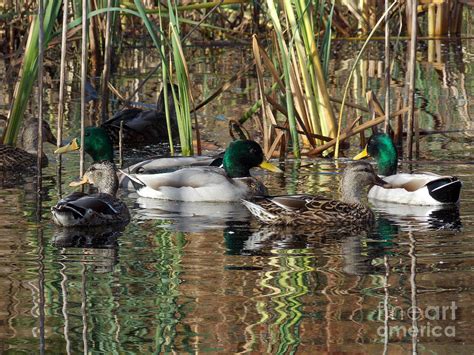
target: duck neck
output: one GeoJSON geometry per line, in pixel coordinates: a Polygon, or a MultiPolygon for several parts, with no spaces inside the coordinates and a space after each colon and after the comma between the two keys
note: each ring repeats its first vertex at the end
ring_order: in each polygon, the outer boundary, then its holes
{"type": "Polygon", "coordinates": [[[362,204],[362,195],[360,191],[356,191],[355,189],[346,189],[342,188],[341,191],[341,201],[342,201],[349,204],[362,204]]]}
{"type": "Polygon", "coordinates": [[[230,178],[237,178],[248,177],[250,176],[250,172],[249,168],[238,164],[235,164],[224,157],[223,166],[227,174],[230,178]]]}
{"type": "Polygon", "coordinates": [[[362,200],[365,193],[366,195],[365,188],[354,183],[354,181],[349,181],[348,177],[343,177],[340,188],[341,196],[341,201],[350,204],[363,204],[362,200]]]}
{"type": "Polygon", "coordinates": [[[387,176],[394,175],[397,173],[397,154],[393,155],[394,154],[387,154],[383,155],[380,155],[377,160],[377,164],[378,170],[379,175],[387,176]]]}
{"type": "Polygon", "coordinates": [[[104,160],[108,161],[113,162],[114,155],[112,146],[108,146],[95,150],[97,149],[87,150],[87,152],[92,158],[94,162],[104,161],[104,160]]]}
{"type": "Polygon", "coordinates": [[[105,193],[114,196],[116,195],[118,188],[118,180],[117,175],[115,171],[97,186],[99,193],[105,193]]]}
{"type": "MultiPolygon", "coordinates": [[[[25,123],[26,127],[23,128],[22,134],[20,138],[18,143],[18,147],[33,155],[37,155],[38,142],[37,131],[38,126],[36,122],[30,123],[25,123]]],[[[44,153],[41,154],[44,155],[44,153]]]]}
{"type": "Polygon", "coordinates": [[[108,187],[104,187],[98,191],[101,193],[105,193],[110,195],[115,196],[117,192],[117,188],[113,186],[106,186],[108,187]]]}
{"type": "Polygon", "coordinates": [[[396,174],[397,172],[398,153],[395,146],[392,140],[388,136],[384,135],[378,141],[378,149],[372,153],[369,146],[369,154],[373,155],[373,156],[377,162],[378,172],[380,175],[387,176],[396,174]]]}

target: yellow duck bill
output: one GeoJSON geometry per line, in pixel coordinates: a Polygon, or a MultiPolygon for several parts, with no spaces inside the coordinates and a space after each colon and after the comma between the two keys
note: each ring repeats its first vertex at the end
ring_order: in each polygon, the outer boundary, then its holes
{"type": "Polygon", "coordinates": [[[260,168],[273,172],[278,173],[282,173],[283,171],[274,165],[267,161],[263,161],[259,166],[260,168]]]}
{"type": "Polygon", "coordinates": [[[367,144],[364,149],[352,159],[355,160],[359,160],[365,158],[369,156],[367,149],[367,144]]]}
{"type": "Polygon", "coordinates": [[[80,146],[76,137],[70,143],[59,148],[54,151],[55,154],[62,154],[68,152],[75,151],[80,149],[80,146]]]}

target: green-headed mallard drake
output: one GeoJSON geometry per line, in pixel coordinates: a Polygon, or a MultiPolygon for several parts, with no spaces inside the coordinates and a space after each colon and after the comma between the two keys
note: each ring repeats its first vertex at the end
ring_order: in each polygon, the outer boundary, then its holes
{"type": "Polygon", "coordinates": [[[144,197],[183,201],[208,201],[219,202],[238,201],[243,198],[248,198],[266,193],[266,189],[263,184],[250,175],[250,169],[258,166],[274,172],[282,172],[278,168],[266,161],[259,143],[249,140],[238,140],[231,143],[226,150],[223,159],[223,168],[215,167],[197,167],[185,168],[172,172],[160,174],[126,174],[132,181],[138,194],[144,197]]]}
{"type": "MultiPolygon", "coordinates": [[[[99,161],[106,160],[113,161],[113,146],[118,145],[119,139],[120,123],[123,122],[123,145],[127,148],[164,142],[168,142],[168,135],[164,105],[164,92],[162,90],[159,96],[156,110],[144,110],[137,108],[124,109],[116,114],[112,118],[105,122],[99,127],[87,127],[85,130],[85,151],[90,154],[94,161],[99,161]]],[[[173,138],[179,137],[179,133],[176,119],[176,115],[171,90],[171,85],[168,83],[168,98],[171,122],[171,130],[173,138]]],[[[74,138],[67,144],[57,149],[55,153],[60,154],[80,149],[80,138],[74,138]]]]}
{"type": "Polygon", "coordinates": [[[75,192],[61,200],[57,204],[51,208],[54,223],[60,226],[67,227],[77,227],[100,226],[115,224],[127,224],[130,219],[129,211],[125,203],[116,197],[116,193],[118,189],[118,180],[115,166],[112,162],[106,161],[93,163],[84,174],[81,181],[71,183],[70,186],[78,186],[87,183],[95,185],[98,189],[98,193],[92,194],[87,194],[80,192],[75,192]]]}
{"type": "Polygon", "coordinates": [[[420,205],[436,205],[457,203],[459,200],[462,183],[457,177],[451,176],[442,176],[431,173],[419,173],[415,174],[397,173],[397,168],[398,154],[391,138],[386,134],[381,133],[372,135],[363,151],[353,158],[357,160],[370,156],[376,160],[379,174],[383,176],[383,179],[389,183],[394,187],[400,187],[387,190],[376,186],[369,191],[368,198],[377,200],[396,203],[420,205]]]}
{"type": "MultiPolygon", "coordinates": [[[[17,145],[19,147],[14,147],[0,143],[0,171],[27,172],[31,172],[36,170],[37,158],[38,130],[38,118],[29,118],[24,122],[19,134],[17,145]]],[[[48,123],[43,120],[43,141],[48,142],[52,144],[56,144],[56,139],[54,136],[48,123]]],[[[48,160],[43,151],[42,156],[42,162],[43,166],[48,165],[48,160]]]]}
{"type": "MultiPolygon", "coordinates": [[[[222,156],[196,156],[194,157],[165,157],[153,159],[149,159],[135,164],[125,169],[129,173],[158,173],[175,170],[182,167],[199,166],[220,166],[222,163],[222,156]]],[[[114,150],[112,141],[106,131],[100,127],[86,127],[84,137],[84,151],[91,156],[94,162],[104,161],[105,160],[113,162],[114,156],[114,150]]],[[[81,145],[80,138],[75,138],[67,145],[59,148],[54,152],[59,154],[77,150],[79,150],[81,145]]],[[[125,187],[129,189],[133,188],[128,178],[119,171],[118,173],[120,186],[125,187]]]]}
{"type": "Polygon", "coordinates": [[[390,187],[387,183],[377,176],[370,164],[363,162],[356,162],[348,165],[344,170],[340,184],[341,194],[341,201],[312,195],[296,195],[272,196],[257,198],[253,201],[242,201],[252,214],[265,224],[282,225],[297,225],[306,226],[310,224],[331,227],[356,226],[372,225],[375,220],[374,214],[369,207],[363,204],[362,199],[367,187],[375,185],[390,187]]]}

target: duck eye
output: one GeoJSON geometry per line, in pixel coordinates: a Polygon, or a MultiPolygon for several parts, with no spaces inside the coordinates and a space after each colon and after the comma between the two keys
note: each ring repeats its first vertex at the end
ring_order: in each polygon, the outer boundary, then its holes
{"type": "Polygon", "coordinates": [[[90,132],[85,132],[85,136],[87,137],[90,136],[90,132]]]}

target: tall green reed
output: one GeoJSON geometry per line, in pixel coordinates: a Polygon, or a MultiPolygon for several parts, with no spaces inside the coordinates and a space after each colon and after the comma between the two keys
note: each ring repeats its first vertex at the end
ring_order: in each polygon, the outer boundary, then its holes
{"type": "MultiPolygon", "coordinates": [[[[3,136],[3,143],[12,145],[15,144],[18,133],[20,129],[28,101],[31,95],[38,71],[38,57],[39,49],[38,45],[39,29],[38,15],[34,15],[29,31],[29,33],[19,77],[14,90],[13,101],[8,117],[8,124],[3,136]]],[[[53,27],[59,12],[61,5],[61,1],[48,1],[44,9],[44,44],[46,48],[53,35],[53,27]]]]}
{"type": "MultiPolygon", "coordinates": [[[[281,68],[286,106],[286,115],[290,134],[292,139],[293,153],[295,157],[299,157],[301,153],[300,148],[300,136],[304,144],[308,142],[314,147],[314,137],[334,137],[336,133],[336,127],[334,114],[325,83],[326,77],[319,57],[319,53],[314,34],[320,31],[315,27],[313,17],[314,7],[312,3],[308,3],[303,0],[285,0],[278,3],[272,0],[267,0],[268,13],[272,22],[277,44],[274,61],[275,65],[266,64],[267,68],[273,67],[271,71],[281,68]]],[[[326,36],[325,41],[326,52],[329,53],[331,36],[326,36]]],[[[278,103],[275,102],[271,105],[278,109],[278,103]]],[[[320,138],[315,138],[318,143],[322,142],[320,138]]],[[[326,64],[328,61],[328,55],[326,55],[326,64]]],[[[273,75],[274,79],[280,75],[273,75]]]]}

